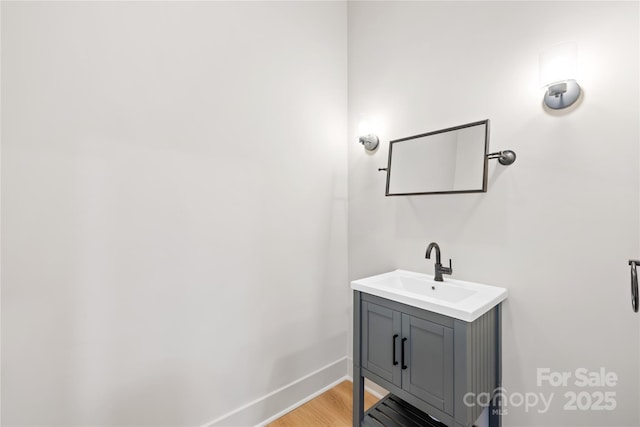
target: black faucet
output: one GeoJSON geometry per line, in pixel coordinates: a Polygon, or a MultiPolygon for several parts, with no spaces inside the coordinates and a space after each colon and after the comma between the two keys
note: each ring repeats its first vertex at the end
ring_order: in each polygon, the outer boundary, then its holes
{"type": "Polygon", "coordinates": [[[430,259],[431,251],[435,248],[436,253],[435,274],[434,280],[442,282],[443,280],[442,274],[452,275],[452,271],[451,258],[449,261],[449,267],[443,267],[441,263],[441,254],[440,249],[438,243],[433,242],[428,245],[426,252],[426,259],[430,259]]]}

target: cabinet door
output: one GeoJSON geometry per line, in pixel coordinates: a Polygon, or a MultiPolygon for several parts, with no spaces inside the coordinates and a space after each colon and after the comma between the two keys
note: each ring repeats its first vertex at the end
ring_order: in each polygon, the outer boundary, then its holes
{"type": "Polygon", "coordinates": [[[404,314],[402,314],[402,336],[408,339],[404,343],[405,361],[406,369],[402,370],[402,388],[437,408],[449,414],[453,415],[453,330],[435,323],[404,314]]]}
{"type": "Polygon", "coordinates": [[[401,384],[400,353],[401,313],[369,302],[362,302],[362,367],[399,387],[401,384]]]}

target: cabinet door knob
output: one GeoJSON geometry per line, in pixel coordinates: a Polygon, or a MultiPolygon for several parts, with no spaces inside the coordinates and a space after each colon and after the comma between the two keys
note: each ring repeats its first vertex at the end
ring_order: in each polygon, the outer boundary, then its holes
{"type": "Polygon", "coordinates": [[[405,343],[407,340],[407,338],[403,338],[401,342],[402,343],[401,350],[401,358],[402,368],[403,370],[407,369],[407,367],[405,363],[405,343]]]}
{"type": "Polygon", "coordinates": [[[398,334],[394,334],[393,336],[392,343],[393,363],[394,366],[398,365],[398,361],[396,359],[396,341],[399,336],[398,334]]]}

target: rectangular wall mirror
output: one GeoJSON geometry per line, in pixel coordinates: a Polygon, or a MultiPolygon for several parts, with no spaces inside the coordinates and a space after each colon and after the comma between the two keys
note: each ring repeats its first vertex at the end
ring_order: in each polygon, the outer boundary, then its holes
{"type": "Polygon", "coordinates": [[[432,194],[441,194],[487,192],[487,179],[489,139],[489,119],[463,125],[390,141],[387,171],[386,196],[432,194]]]}

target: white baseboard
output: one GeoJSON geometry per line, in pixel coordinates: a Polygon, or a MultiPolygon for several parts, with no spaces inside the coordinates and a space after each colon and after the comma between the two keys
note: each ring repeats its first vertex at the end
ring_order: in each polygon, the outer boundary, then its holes
{"type": "MultiPolygon", "coordinates": [[[[372,382],[367,379],[365,379],[365,388],[369,393],[373,395],[379,399],[381,399],[389,393],[387,390],[376,384],[372,382]]],[[[349,379],[352,380],[352,378],[349,379]]]]}
{"type": "Polygon", "coordinates": [[[263,426],[271,422],[345,380],[350,379],[347,375],[347,357],[342,358],[311,373],[276,390],[204,425],[203,427],[258,426],[263,426]]]}
{"type": "Polygon", "coordinates": [[[342,382],[349,379],[345,374],[344,376],[338,379],[319,390],[307,396],[290,406],[278,413],[267,419],[262,422],[258,423],[255,427],[263,427],[288,413],[318,396],[323,393],[329,390],[342,382]]]}
{"type": "MultiPolygon", "coordinates": [[[[379,399],[381,399],[389,393],[387,390],[365,378],[365,389],[370,393],[379,399]]],[[[349,381],[353,381],[353,366],[352,359],[348,357],[348,365],[347,376],[349,381]]]]}

